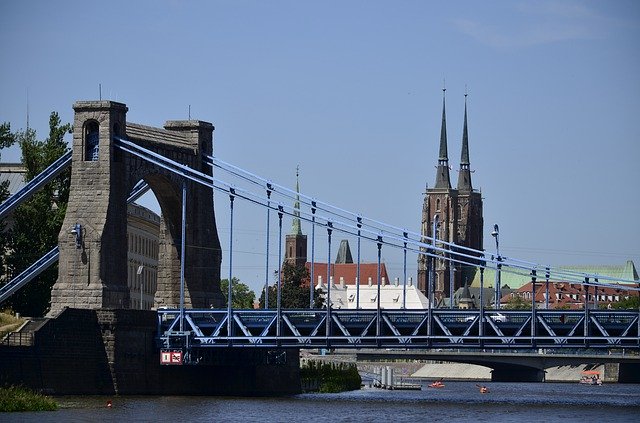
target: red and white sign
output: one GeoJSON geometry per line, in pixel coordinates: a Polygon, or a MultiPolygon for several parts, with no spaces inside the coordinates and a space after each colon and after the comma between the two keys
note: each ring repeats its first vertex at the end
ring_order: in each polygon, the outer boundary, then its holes
{"type": "Polygon", "coordinates": [[[182,351],[170,351],[162,350],[161,353],[161,359],[160,361],[162,365],[182,365],[182,351]]]}

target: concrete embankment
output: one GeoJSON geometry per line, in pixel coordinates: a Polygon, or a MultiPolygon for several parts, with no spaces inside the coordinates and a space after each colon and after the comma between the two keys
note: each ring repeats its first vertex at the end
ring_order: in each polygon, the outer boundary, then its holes
{"type": "MultiPolygon", "coordinates": [[[[440,362],[433,362],[431,363],[426,363],[418,370],[410,375],[415,378],[436,379],[442,378],[450,380],[491,380],[491,369],[487,367],[469,364],[440,362]]],[[[600,373],[600,377],[606,382],[618,382],[618,366],[614,364],[601,364],[597,365],[589,364],[584,364],[575,366],[566,366],[550,367],[545,370],[545,382],[579,382],[583,371],[596,371],[600,373]]]]}

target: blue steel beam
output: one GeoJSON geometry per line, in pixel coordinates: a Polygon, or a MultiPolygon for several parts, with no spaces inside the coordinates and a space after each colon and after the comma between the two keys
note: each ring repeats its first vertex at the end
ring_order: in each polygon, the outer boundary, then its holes
{"type": "Polygon", "coordinates": [[[30,181],[20,190],[11,196],[0,205],[0,219],[5,217],[16,207],[32,195],[40,190],[45,185],[71,165],[72,152],[69,151],[56,160],[52,164],[30,181]]]}
{"type": "Polygon", "coordinates": [[[0,304],[11,296],[18,290],[36,277],[54,263],[58,261],[59,255],[59,247],[55,245],[55,247],[13,279],[8,282],[0,288],[0,304]]]}
{"type": "Polygon", "coordinates": [[[273,323],[278,317],[278,310],[235,310],[231,337],[221,323],[228,322],[226,310],[184,310],[190,326],[184,329],[188,332],[174,333],[171,329],[180,317],[180,310],[159,310],[159,345],[163,348],[177,348],[187,336],[191,348],[253,347],[268,348],[278,347],[343,348],[406,348],[410,349],[441,348],[472,349],[482,348],[503,349],[533,349],[542,348],[567,349],[624,349],[640,351],[640,339],[637,332],[638,312],[634,310],[590,310],[585,330],[584,312],[568,310],[539,310],[536,314],[537,331],[530,331],[532,315],[530,310],[486,311],[482,322],[479,310],[434,309],[430,314],[425,310],[347,310],[333,309],[329,321],[325,310],[281,310],[280,313],[285,324],[278,330],[273,323]],[[427,325],[425,319],[434,319],[431,325],[427,325]]]}

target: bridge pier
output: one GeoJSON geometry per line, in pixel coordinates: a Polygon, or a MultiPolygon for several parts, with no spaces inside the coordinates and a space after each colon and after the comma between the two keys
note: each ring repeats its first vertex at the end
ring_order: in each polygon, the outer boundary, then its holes
{"type": "Polygon", "coordinates": [[[623,383],[640,383],[640,364],[634,363],[620,363],[618,369],[618,382],[623,383]]]}
{"type": "Polygon", "coordinates": [[[494,382],[544,382],[546,373],[544,369],[540,369],[532,367],[526,366],[507,364],[503,364],[494,366],[491,372],[491,380],[494,382]]]}
{"type": "Polygon", "coordinates": [[[211,349],[202,352],[199,365],[182,365],[164,366],[160,364],[160,352],[156,345],[157,314],[153,311],[114,309],[74,309],[66,308],[57,317],[45,319],[35,324],[21,337],[22,345],[0,345],[0,385],[7,384],[21,385],[53,395],[228,395],[247,396],[286,395],[300,393],[299,349],[276,350],[256,349],[211,349]]]}

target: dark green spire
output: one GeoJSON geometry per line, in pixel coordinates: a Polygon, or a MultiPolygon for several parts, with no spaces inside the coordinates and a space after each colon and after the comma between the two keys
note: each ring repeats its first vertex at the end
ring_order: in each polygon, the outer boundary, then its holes
{"type": "Polygon", "coordinates": [[[463,129],[462,146],[459,177],[458,180],[458,191],[472,191],[472,187],[470,165],[469,154],[467,120],[467,95],[465,92],[465,101],[464,120],[463,129]]]}
{"type": "Polygon", "coordinates": [[[292,222],[292,226],[291,235],[302,235],[300,217],[299,181],[299,165],[296,169],[296,200],[294,204],[294,210],[293,212],[294,216],[292,222]]]}
{"type": "Polygon", "coordinates": [[[447,146],[446,117],[445,96],[446,88],[443,88],[443,104],[442,119],[439,152],[439,156],[435,188],[440,188],[451,189],[448,160],[447,146]]]}

